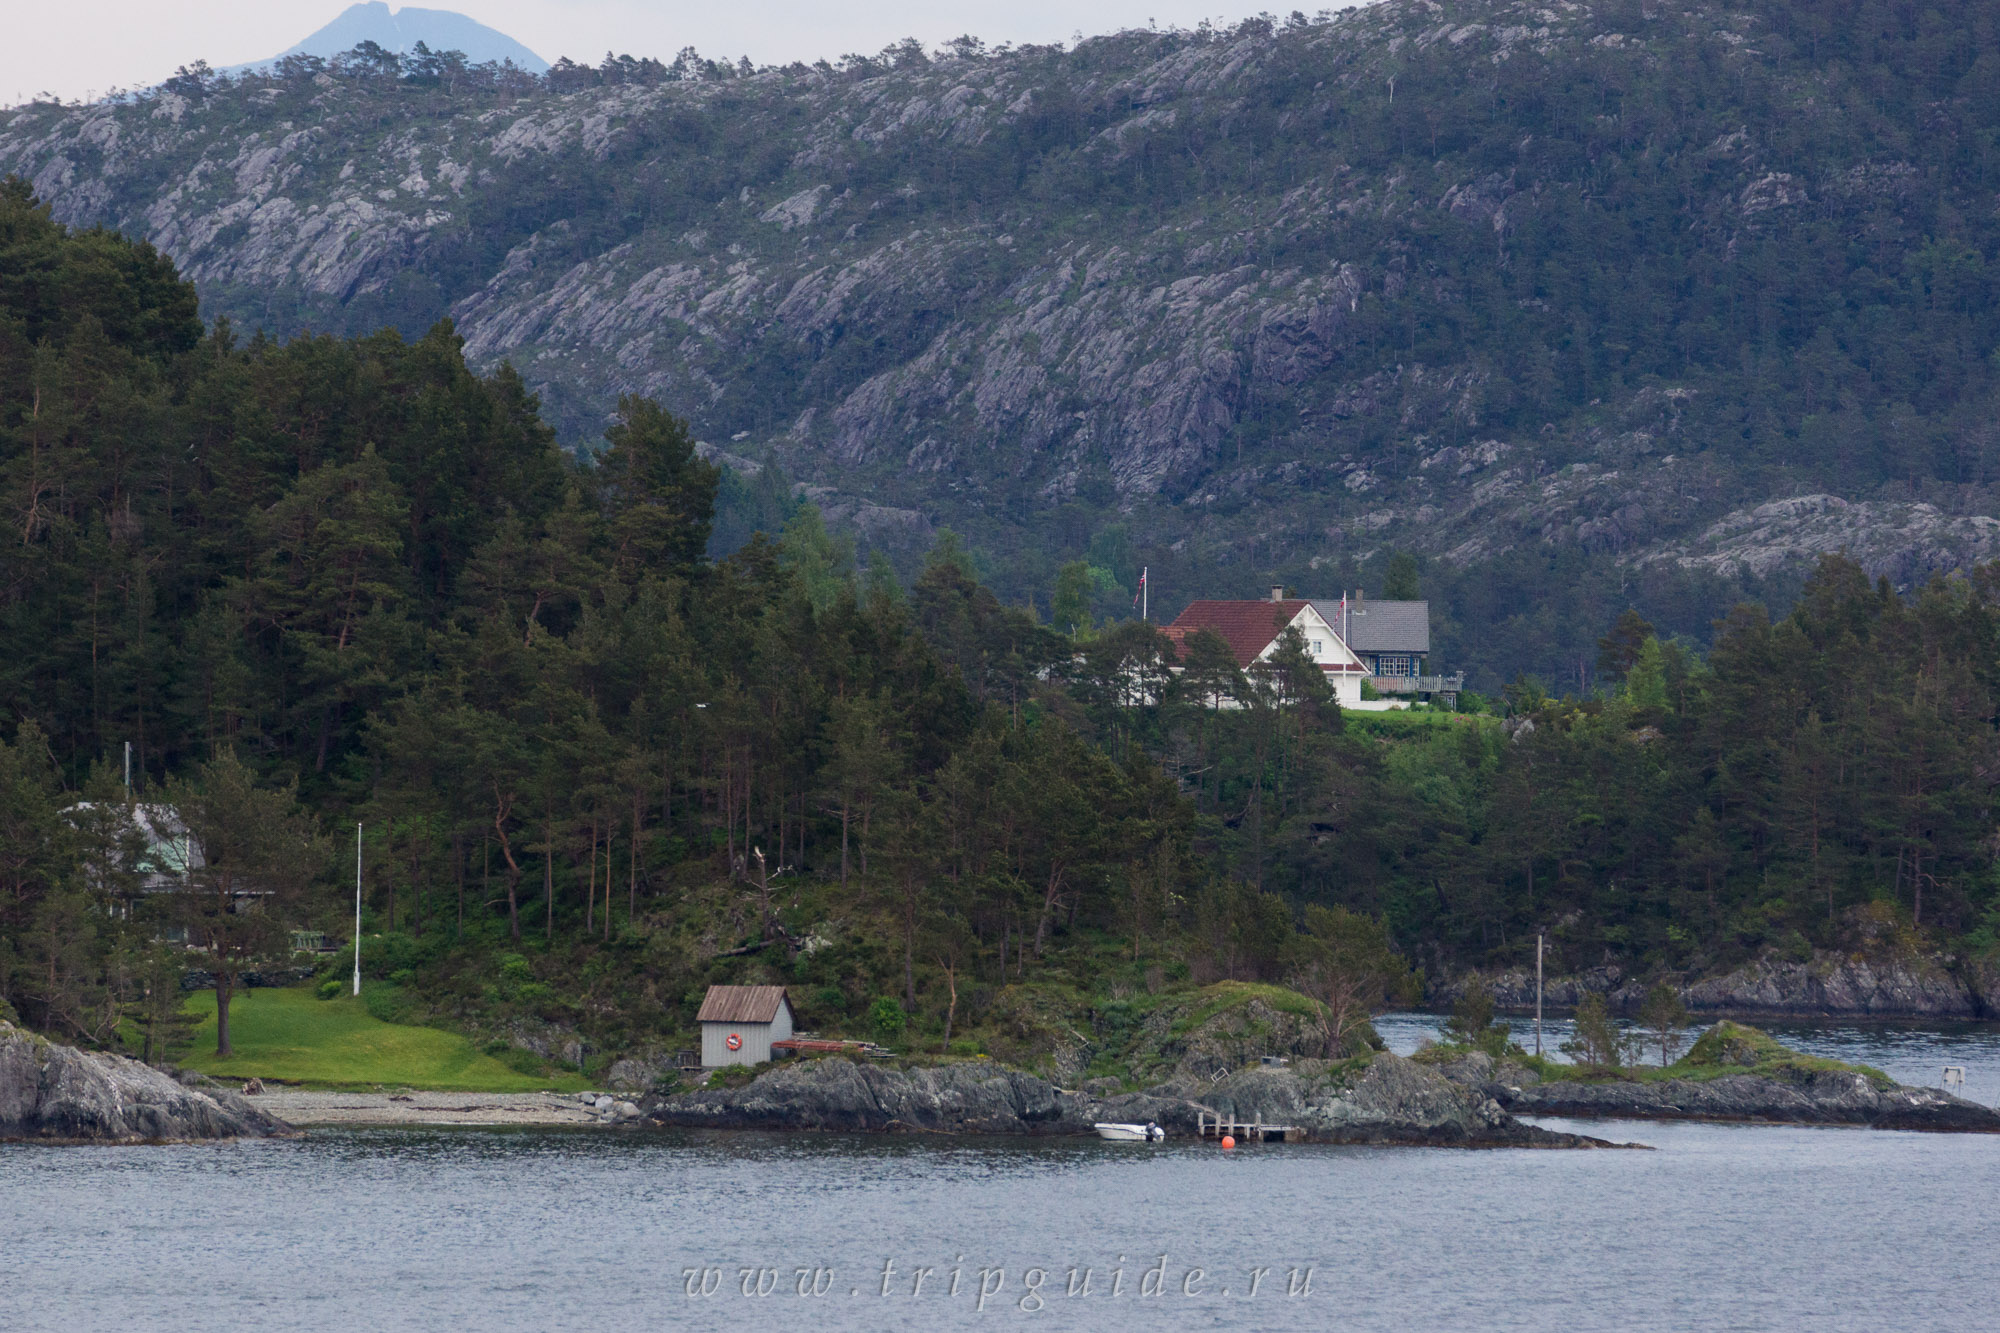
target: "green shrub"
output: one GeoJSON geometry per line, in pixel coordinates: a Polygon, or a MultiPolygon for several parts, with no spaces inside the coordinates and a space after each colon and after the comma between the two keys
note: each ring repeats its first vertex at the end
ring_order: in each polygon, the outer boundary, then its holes
{"type": "Polygon", "coordinates": [[[1443,1033],[1449,1040],[1474,1047],[1496,1057],[1505,1053],[1512,1032],[1508,1024],[1494,1024],[1495,1005],[1493,997],[1483,982],[1475,979],[1468,986],[1454,1008],[1451,1017],[1443,1026],[1443,1033]]]}
{"type": "Polygon", "coordinates": [[[347,989],[347,983],[339,977],[330,977],[320,983],[315,989],[315,994],[319,1000],[330,1000],[335,998],[347,989]]]}
{"type": "Polygon", "coordinates": [[[1602,996],[1589,992],[1577,1005],[1574,1016],[1574,1036],[1562,1044],[1561,1049],[1575,1064],[1614,1070],[1621,1065],[1624,1051],[1624,1042],[1613,1021],[1602,996]]]}
{"type": "Polygon", "coordinates": [[[885,996],[877,999],[868,1010],[868,1021],[877,1034],[885,1041],[895,1041],[902,1037],[908,1026],[908,1016],[900,1002],[893,998],[885,996]]]}

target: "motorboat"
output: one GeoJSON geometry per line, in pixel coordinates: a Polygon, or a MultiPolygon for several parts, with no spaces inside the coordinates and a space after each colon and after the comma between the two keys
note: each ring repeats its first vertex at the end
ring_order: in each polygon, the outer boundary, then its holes
{"type": "Polygon", "coordinates": [[[1166,1132],[1156,1123],[1151,1122],[1143,1123],[1097,1122],[1093,1126],[1102,1139],[1115,1142],[1159,1142],[1165,1140],[1166,1132]]]}

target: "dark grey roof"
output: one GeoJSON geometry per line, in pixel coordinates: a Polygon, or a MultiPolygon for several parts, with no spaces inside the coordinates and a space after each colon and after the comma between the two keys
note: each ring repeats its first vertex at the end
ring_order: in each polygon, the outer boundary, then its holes
{"type": "MultiPolygon", "coordinates": [[[[1428,601],[1389,601],[1365,600],[1349,604],[1346,635],[1351,649],[1358,653],[1390,652],[1427,654],[1430,650],[1428,601]]],[[[1342,628],[1341,601],[1336,599],[1313,599],[1314,608],[1339,632],[1342,628]]]]}

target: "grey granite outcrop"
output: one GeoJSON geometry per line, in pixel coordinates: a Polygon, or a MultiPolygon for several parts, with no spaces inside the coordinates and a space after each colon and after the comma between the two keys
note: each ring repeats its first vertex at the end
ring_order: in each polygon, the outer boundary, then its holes
{"type": "Polygon", "coordinates": [[[1721,976],[1693,983],[1682,994],[1691,1010],[1715,1012],[1764,1012],[1838,1015],[1971,1016],[1980,1011],[1972,991],[1938,959],[1920,956],[1874,959],[1846,956],[1820,951],[1807,963],[1764,958],[1721,976]]]}
{"type": "Polygon", "coordinates": [[[75,1050],[0,1020],[0,1141],[33,1141],[53,1143],[118,1143],[165,1142],[288,1135],[296,1132],[290,1125],[261,1111],[234,1093],[187,1087],[165,1073],[126,1057],[75,1050]]]}
{"type": "Polygon", "coordinates": [[[1088,1134],[1096,1121],[1157,1122],[1175,1136],[1193,1135],[1200,1115],[1300,1126],[1310,1140],[1341,1143],[1455,1146],[1597,1146],[1597,1141],[1523,1125],[1486,1095],[1458,1085],[1408,1060],[1381,1053],[1369,1061],[1303,1062],[1301,1068],[1243,1071],[1193,1097],[1176,1084],[1112,1097],[1065,1090],[1033,1075],[983,1062],[900,1070],[835,1057],[781,1065],[741,1087],[696,1091],[656,1101],[647,1114],[657,1124],[689,1127],[836,1131],[1067,1135],[1088,1134]]]}
{"type": "Polygon", "coordinates": [[[1513,1114],[1593,1118],[1759,1122],[1807,1125],[1846,1125],[1939,1132],[2000,1133],[2000,1111],[1933,1089],[1895,1084],[1856,1069],[1838,1068],[1765,1070],[1653,1081],[1613,1078],[1543,1078],[1521,1064],[1476,1053],[1437,1066],[1443,1076],[1487,1097],[1513,1114]]]}

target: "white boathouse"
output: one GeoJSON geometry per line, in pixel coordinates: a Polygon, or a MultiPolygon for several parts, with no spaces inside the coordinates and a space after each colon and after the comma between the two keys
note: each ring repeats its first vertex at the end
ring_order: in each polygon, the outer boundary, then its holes
{"type": "Polygon", "coordinates": [[[709,1068],[733,1065],[757,1065],[773,1059],[772,1042],[791,1038],[794,1028],[794,1015],[784,986],[710,986],[698,1015],[702,1036],[702,1065],[709,1068]]]}

